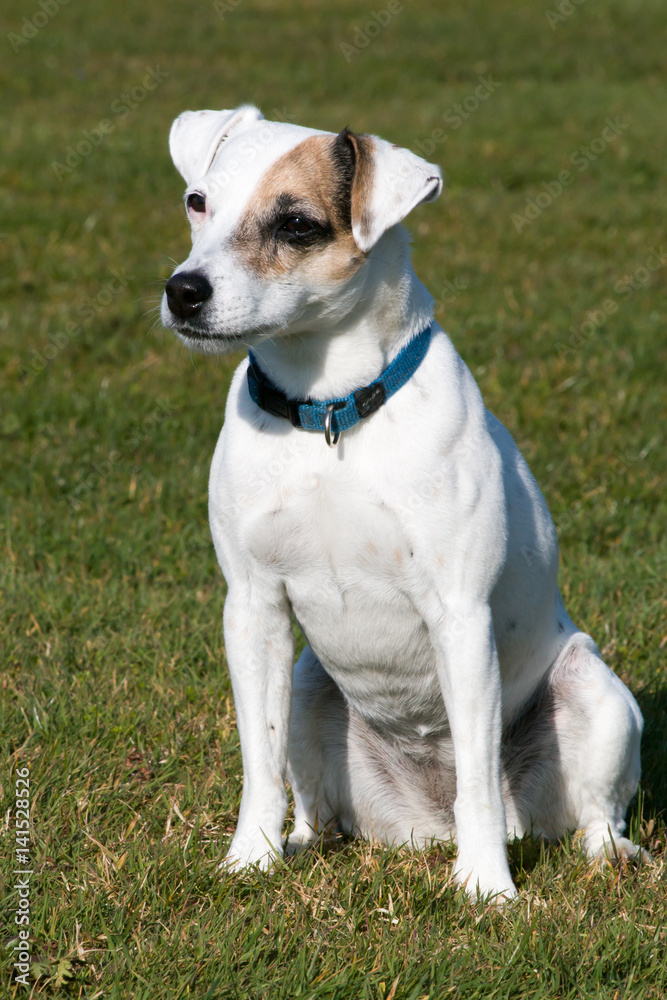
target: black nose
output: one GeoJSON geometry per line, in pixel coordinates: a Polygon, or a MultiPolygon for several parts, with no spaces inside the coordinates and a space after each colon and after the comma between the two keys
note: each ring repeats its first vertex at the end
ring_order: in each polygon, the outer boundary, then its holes
{"type": "Polygon", "coordinates": [[[197,312],[213,292],[212,286],[202,273],[195,271],[177,273],[170,278],[165,287],[168,305],[171,312],[181,319],[189,318],[197,312]]]}

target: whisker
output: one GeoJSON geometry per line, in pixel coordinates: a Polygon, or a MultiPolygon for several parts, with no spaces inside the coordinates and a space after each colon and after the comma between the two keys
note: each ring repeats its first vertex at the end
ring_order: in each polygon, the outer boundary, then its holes
{"type": "Polygon", "coordinates": [[[156,306],[149,309],[144,312],[141,317],[143,319],[153,314],[156,314],[154,322],[154,325],[161,320],[161,311],[159,306],[156,306]]]}
{"type": "Polygon", "coordinates": [[[160,322],[160,316],[157,316],[156,318],[150,326],[147,332],[148,332],[149,335],[155,328],[159,326],[160,322]]]}

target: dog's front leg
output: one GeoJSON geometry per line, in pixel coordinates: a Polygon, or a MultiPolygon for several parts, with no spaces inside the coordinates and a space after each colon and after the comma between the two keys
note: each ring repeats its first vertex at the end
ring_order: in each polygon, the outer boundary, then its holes
{"type": "Polygon", "coordinates": [[[224,609],[225,644],[232,683],[243,762],[243,789],[238,824],[225,861],[234,870],[256,863],[265,868],[269,867],[273,858],[282,856],[282,829],[287,807],[285,781],[291,701],[294,643],[286,596],[277,589],[273,594],[263,581],[262,587],[231,585],[224,609]]]}
{"type": "Polygon", "coordinates": [[[490,608],[486,605],[453,602],[446,606],[431,626],[431,634],[436,653],[438,674],[454,746],[457,781],[457,793],[454,807],[458,850],[456,878],[474,898],[477,893],[508,898],[516,894],[509,870],[506,845],[507,833],[504,804],[501,791],[500,757],[501,737],[501,681],[490,608]]]}

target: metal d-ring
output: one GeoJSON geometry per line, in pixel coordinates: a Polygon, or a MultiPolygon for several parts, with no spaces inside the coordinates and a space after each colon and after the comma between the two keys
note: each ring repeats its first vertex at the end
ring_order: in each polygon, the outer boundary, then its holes
{"type": "Polygon", "coordinates": [[[334,404],[330,404],[327,408],[326,414],[324,420],[324,433],[326,442],[329,447],[335,447],[340,439],[341,432],[339,431],[334,433],[332,438],[331,429],[332,417],[335,406],[334,404]]]}

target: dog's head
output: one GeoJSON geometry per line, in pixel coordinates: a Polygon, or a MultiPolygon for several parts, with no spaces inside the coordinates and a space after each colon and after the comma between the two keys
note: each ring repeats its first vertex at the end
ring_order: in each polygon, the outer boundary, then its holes
{"type": "Polygon", "coordinates": [[[419,203],[435,199],[443,188],[439,169],[407,151],[373,136],[354,134],[345,129],[339,135],[289,124],[265,121],[256,107],[243,106],[233,111],[186,111],[172,123],[169,151],[186,184],[185,203],[192,230],[193,250],[168,281],[162,305],[163,324],[174,329],[189,346],[217,352],[261,337],[300,332],[317,322],[337,321],[353,308],[363,292],[363,276],[372,249],[389,229],[397,225],[419,203]]]}

